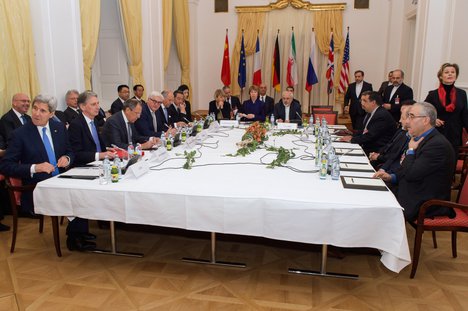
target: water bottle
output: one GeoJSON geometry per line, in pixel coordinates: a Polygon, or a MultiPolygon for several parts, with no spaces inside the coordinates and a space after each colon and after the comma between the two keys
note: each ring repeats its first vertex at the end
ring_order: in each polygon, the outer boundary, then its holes
{"type": "Polygon", "coordinates": [[[338,180],[340,177],[340,164],[339,159],[335,154],[334,158],[333,165],[332,163],[331,176],[332,180],[338,180]]]}
{"type": "Polygon", "coordinates": [[[127,151],[128,155],[128,159],[130,160],[134,153],[134,147],[132,143],[131,142],[128,146],[127,151]]]}
{"type": "Polygon", "coordinates": [[[185,143],[187,137],[187,133],[185,128],[183,128],[180,135],[182,136],[180,138],[182,143],[185,143]]]}
{"type": "Polygon", "coordinates": [[[142,151],[141,144],[138,143],[136,147],[135,146],[134,155],[140,155],[140,156],[142,155],[142,151]]]}
{"type": "Polygon", "coordinates": [[[313,129],[314,127],[314,122],[313,115],[311,114],[309,119],[309,123],[308,125],[310,129],[313,129]]]}
{"type": "Polygon", "coordinates": [[[316,142],[315,155],[315,167],[318,168],[319,168],[321,164],[321,160],[322,148],[321,144],[317,143],[316,142]]]}
{"type": "Polygon", "coordinates": [[[111,178],[111,173],[110,175],[111,170],[111,166],[110,161],[107,155],[106,155],[103,161],[103,168],[104,178],[109,182],[111,178]]]}
{"type": "Polygon", "coordinates": [[[317,115],[314,127],[314,135],[317,136],[319,135],[320,124],[320,120],[318,116],[317,115]]]}
{"type": "Polygon", "coordinates": [[[326,179],[327,175],[327,156],[325,152],[322,152],[321,157],[321,162],[319,174],[320,179],[326,179]]]}
{"type": "Polygon", "coordinates": [[[272,128],[275,126],[275,119],[274,114],[271,114],[270,119],[270,121],[272,128]]]}
{"type": "Polygon", "coordinates": [[[327,126],[327,122],[325,118],[326,117],[322,117],[322,122],[321,120],[322,124],[323,125],[321,126],[326,128],[327,126]]]}
{"type": "Polygon", "coordinates": [[[114,165],[113,165],[111,169],[111,179],[112,183],[117,183],[119,180],[118,168],[114,165]]]}
{"type": "Polygon", "coordinates": [[[241,118],[240,114],[238,113],[236,113],[235,118],[236,116],[236,121],[239,122],[240,122],[241,118]]]}
{"type": "Polygon", "coordinates": [[[165,133],[162,133],[161,138],[160,136],[161,143],[161,147],[166,148],[166,138],[165,133]]]}
{"type": "Polygon", "coordinates": [[[113,166],[116,166],[118,171],[118,173],[119,179],[122,175],[122,169],[121,162],[119,157],[115,157],[113,162],[113,166]]]}
{"type": "Polygon", "coordinates": [[[328,162],[327,173],[331,174],[332,170],[333,162],[334,164],[335,158],[336,158],[334,149],[330,143],[329,148],[327,153],[328,157],[328,162]]]}

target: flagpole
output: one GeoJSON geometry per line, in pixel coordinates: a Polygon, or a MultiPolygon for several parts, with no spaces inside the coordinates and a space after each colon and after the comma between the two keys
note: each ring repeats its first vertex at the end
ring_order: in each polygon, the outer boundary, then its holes
{"type": "MultiPolygon", "coordinates": [[[[332,87],[329,91],[327,86],[327,95],[328,93],[327,100],[327,106],[330,106],[330,95],[333,91],[333,89],[332,87]]],[[[333,27],[331,27],[331,32],[333,36],[333,27]]],[[[332,79],[333,83],[334,85],[334,82],[332,79]]],[[[334,79],[334,76],[333,77],[334,79]]],[[[328,83],[329,85],[329,82],[328,83]]]]}

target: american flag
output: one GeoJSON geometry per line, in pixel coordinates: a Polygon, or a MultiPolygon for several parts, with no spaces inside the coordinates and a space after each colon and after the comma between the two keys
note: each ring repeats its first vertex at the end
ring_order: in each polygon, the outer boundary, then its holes
{"type": "Polygon", "coordinates": [[[327,66],[326,77],[328,81],[328,86],[327,88],[328,94],[332,93],[333,88],[334,84],[334,49],[333,32],[331,32],[331,36],[329,48],[328,61],[327,66]]]}
{"type": "Polygon", "coordinates": [[[349,42],[349,31],[348,29],[344,51],[340,76],[340,83],[338,91],[342,94],[346,92],[346,90],[349,85],[349,59],[350,61],[349,52],[349,47],[350,49],[349,42]]]}

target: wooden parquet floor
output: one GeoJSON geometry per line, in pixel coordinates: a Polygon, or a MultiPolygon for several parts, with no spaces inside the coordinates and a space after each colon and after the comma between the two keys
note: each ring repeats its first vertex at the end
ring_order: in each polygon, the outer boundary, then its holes
{"type": "MultiPolygon", "coordinates": [[[[67,251],[64,239],[65,224],[61,227],[63,258],[58,258],[55,254],[52,238],[50,220],[46,220],[44,233],[39,235],[37,221],[21,218],[16,251],[13,255],[9,253],[11,233],[0,232],[0,310],[155,310],[204,310],[392,310],[468,310],[468,236],[460,233],[458,242],[459,256],[455,259],[451,258],[450,235],[438,234],[439,249],[433,249],[429,233],[425,235],[419,268],[415,280],[409,279],[409,266],[399,274],[391,273],[380,262],[378,256],[345,249],[345,259],[329,258],[328,270],[345,273],[357,273],[361,277],[358,281],[287,274],[288,267],[319,269],[320,255],[317,248],[313,251],[295,244],[248,238],[224,240],[218,242],[218,259],[247,263],[247,269],[224,268],[185,263],[179,260],[185,256],[209,258],[209,235],[174,232],[152,232],[118,231],[118,246],[121,251],[144,252],[145,258],[120,257],[67,251]]],[[[98,246],[109,247],[107,231],[98,229],[95,222],[91,222],[92,232],[98,234],[98,246]]],[[[411,248],[413,243],[413,228],[407,228],[411,248]]],[[[3,222],[11,225],[11,217],[7,217],[3,222]]]]}

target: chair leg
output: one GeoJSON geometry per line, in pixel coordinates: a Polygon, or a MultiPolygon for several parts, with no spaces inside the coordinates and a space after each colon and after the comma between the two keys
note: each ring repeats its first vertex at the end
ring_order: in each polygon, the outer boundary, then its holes
{"type": "Polygon", "coordinates": [[[43,233],[44,222],[44,218],[43,215],[39,215],[39,233],[43,233]]]}
{"type": "Polygon", "coordinates": [[[436,235],[436,231],[432,231],[433,247],[435,248],[439,247],[437,245],[436,235]]]}
{"type": "Polygon", "coordinates": [[[57,256],[59,257],[63,257],[62,256],[60,245],[59,228],[58,216],[51,216],[53,232],[54,242],[57,256]]]}
{"type": "Polygon", "coordinates": [[[15,249],[16,239],[17,235],[18,219],[18,212],[17,207],[13,207],[12,209],[13,227],[12,236],[12,240],[11,244],[10,253],[13,253],[15,249]]]}
{"type": "Polygon", "coordinates": [[[60,221],[60,225],[63,225],[64,220],[64,216],[61,216],[60,221]]]}
{"type": "Polygon", "coordinates": [[[413,279],[416,273],[416,272],[418,265],[420,253],[422,238],[422,236],[424,232],[424,230],[422,226],[418,225],[416,230],[414,246],[413,257],[412,269],[411,271],[410,278],[413,279]]]}
{"type": "Polygon", "coordinates": [[[451,232],[452,248],[452,254],[453,258],[457,258],[457,231],[453,231],[451,232]]]}

